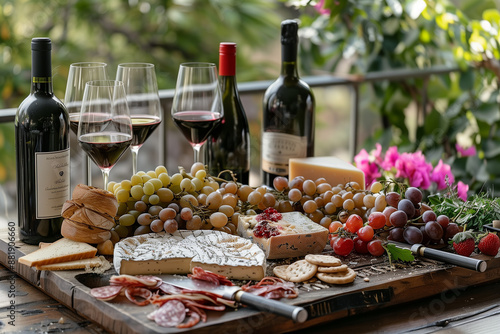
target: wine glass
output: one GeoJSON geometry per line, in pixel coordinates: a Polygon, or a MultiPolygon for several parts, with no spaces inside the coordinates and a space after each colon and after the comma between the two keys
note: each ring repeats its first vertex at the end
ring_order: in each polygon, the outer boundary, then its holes
{"type": "Polygon", "coordinates": [[[214,128],[218,125],[223,116],[223,109],[220,88],[218,82],[216,65],[212,63],[184,63],[180,65],[172,106],[171,112],[174,122],[188,140],[193,148],[194,152],[194,162],[200,162],[199,152],[201,147],[214,128]]]}
{"type": "Polygon", "coordinates": [[[147,63],[126,63],[118,65],[116,80],[123,81],[132,122],[133,136],[132,142],[130,146],[132,154],[133,168],[133,174],[137,174],[137,157],[139,150],[147,139],[161,123],[162,116],[154,65],[147,63]]]}
{"type": "MultiPolygon", "coordinates": [[[[93,80],[103,80],[107,79],[106,68],[107,64],[100,62],[78,62],[70,65],[69,73],[66,88],[64,102],[68,111],[70,119],[70,128],[76,135],[78,131],[78,123],[80,116],[80,111],[86,83],[93,80]]],[[[91,161],[89,157],[85,155],[86,164],[84,164],[84,172],[83,172],[86,184],[91,185],[91,161]]]]}
{"type": "Polygon", "coordinates": [[[85,88],[78,127],[78,140],[81,147],[101,170],[103,175],[103,189],[107,189],[109,172],[129,146],[132,140],[132,126],[124,88],[123,82],[111,80],[88,81],[85,88]]]}

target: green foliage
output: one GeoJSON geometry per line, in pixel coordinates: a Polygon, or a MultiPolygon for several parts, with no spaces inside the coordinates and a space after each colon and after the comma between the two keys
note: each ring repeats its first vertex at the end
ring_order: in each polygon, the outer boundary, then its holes
{"type": "Polygon", "coordinates": [[[413,262],[415,259],[411,251],[412,250],[397,247],[396,245],[391,243],[387,243],[385,246],[390,257],[392,261],[394,261],[413,262]]]}
{"type": "MultiPolygon", "coordinates": [[[[493,1],[481,2],[482,15],[471,18],[456,5],[447,0],[426,1],[422,0],[349,0],[343,1],[325,0],[314,2],[298,2],[298,6],[306,7],[307,13],[302,16],[302,28],[308,31],[302,37],[307,39],[301,49],[304,58],[311,59],[328,71],[336,72],[340,64],[348,67],[351,73],[362,75],[367,73],[400,69],[455,68],[460,70],[450,73],[400,81],[380,81],[364,85],[363,89],[372,92],[371,109],[380,114],[383,129],[377,131],[365,144],[368,148],[379,142],[386,148],[391,145],[397,145],[404,150],[413,151],[420,150],[435,163],[441,159],[450,164],[456,179],[468,184],[474,193],[490,188],[496,196],[500,196],[500,115],[498,89],[500,76],[500,14],[493,1]],[[455,145],[476,147],[477,155],[462,158],[455,145]],[[407,114],[409,110],[415,110],[416,118],[415,131],[410,131],[407,114]],[[316,11],[311,11],[310,6],[316,4],[316,11]]],[[[462,6],[469,12],[477,11],[477,1],[471,1],[462,6]]]]}
{"type": "Polygon", "coordinates": [[[186,61],[205,61],[218,62],[218,46],[221,41],[233,41],[238,43],[238,75],[240,81],[265,79],[267,64],[248,56],[248,51],[265,45],[278,35],[280,22],[275,3],[264,0],[191,0],[181,1],[149,0],[145,1],[131,0],[79,0],[61,1],[20,0],[0,3],[0,104],[0,108],[16,107],[29,92],[29,82],[31,62],[30,53],[30,39],[36,36],[49,36],[53,41],[53,59],[54,87],[57,96],[63,98],[69,65],[74,62],[89,61],[105,61],[108,65],[108,75],[114,77],[118,63],[134,61],[149,62],[156,64],[159,85],[161,89],[174,87],[179,64],[186,61]],[[261,70],[253,71],[257,65],[261,70]]]}

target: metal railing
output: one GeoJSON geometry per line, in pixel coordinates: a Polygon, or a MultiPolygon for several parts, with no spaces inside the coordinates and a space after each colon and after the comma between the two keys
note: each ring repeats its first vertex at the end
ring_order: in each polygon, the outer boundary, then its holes
{"type": "MultiPolygon", "coordinates": [[[[402,69],[380,72],[374,72],[364,75],[336,76],[330,75],[306,77],[303,79],[312,87],[348,86],[352,89],[352,104],[349,139],[349,154],[352,159],[358,150],[358,137],[360,106],[360,85],[371,82],[392,81],[402,81],[417,78],[427,78],[434,75],[441,75],[459,71],[458,67],[447,67],[443,66],[423,69],[402,69]]],[[[259,94],[263,94],[272,81],[256,81],[252,82],[239,83],[238,88],[241,96],[259,94]]],[[[165,119],[169,116],[170,108],[174,92],[173,89],[159,91],[161,101],[165,115],[165,119]]],[[[15,108],[6,109],[0,110],[0,123],[9,122],[14,122],[16,110],[15,108]]],[[[160,160],[165,163],[168,155],[168,143],[164,140],[160,140],[160,160]]],[[[423,89],[423,95],[421,98],[424,105],[427,100],[427,91],[423,89]]],[[[166,133],[167,122],[164,122],[164,127],[163,132],[166,133]]],[[[164,134],[161,139],[165,139],[164,134]]]]}

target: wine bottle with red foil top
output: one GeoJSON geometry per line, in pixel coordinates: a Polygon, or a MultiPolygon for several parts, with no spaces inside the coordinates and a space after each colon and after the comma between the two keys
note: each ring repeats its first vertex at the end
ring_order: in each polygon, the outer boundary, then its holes
{"type": "Polygon", "coordinates": [[[289,158],[302,158],[314,155],[314,119],[315,99],[309,86],[299,78],[297,64],[298,36],[298,23],[293,20],[284,20],[281,25],[281,35],[282,55],[281,72],[279,78],[269,86],[264,95],[263,104],[262,134],[261,141],[261,160],[262,180],[263,184],[273,187],[273,179],[278,176],[289,176],[289,158]]]}
{"type": "MultiPolygon", "coordinates": [[[[205,144],[205,163],[208,167],[210,174],[217,176],[220,172],[229,170],[233,172],[236,177],[238,182],[245,184],[249,182],[250,158],[250,139],[249,128],[247,118],[238,93],[236,77],[236,43],[221,43],[219,51],[219,79],[223,101],[224,115],[222,121],[212,133],[205,144]]],[[[231,174],[227,172],[223,172],[220,177],[228,180],[232,180],[231,174]]]]}
{"type": "Polygon", "coordinates": [[[51,40],[47,38],[34,38],[31,43],[32,55],[32,81],[30,95],[22,102],[17,111],[15,122],[17,176],[17,190],[19,237],[22,242],[36,245],[40,242],[53,242],[61,237],[61,210],[64,202],[70,198],[70,182],[69,115],[63,103],[54,96],[52,86],[51,51],[51,40]]]}

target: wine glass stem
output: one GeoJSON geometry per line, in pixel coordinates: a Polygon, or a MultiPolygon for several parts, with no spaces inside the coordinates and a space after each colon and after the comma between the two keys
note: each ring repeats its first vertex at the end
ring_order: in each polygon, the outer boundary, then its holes
{"type": "Polygon", "coordinates": [[[106,190],[107,190],[107,186],[109,177],[109,170],[107,169],[102,169],[103,179],[103,189],[106,190]]]}
{"type": "Polygon", "coordinates": [[[194,156],[194,163],[199,162],[200,162],[200,146],[193,146],[194,156]]]}
{"type": "Polygon", "coordinates": [[[139,147],[134,147],[130,146],[130,147],[132,154],[133,174],[135,175],[137,172],[137,158],[139,150],[139,147]]]}
{"type": "Polygon", "coordinates": [[[87,185],[92,186],[92,172],[91,168],[92,164],[91,163],[91,159],[86,154],[87,171],[87,181],[86,179],[87,185]]]}

